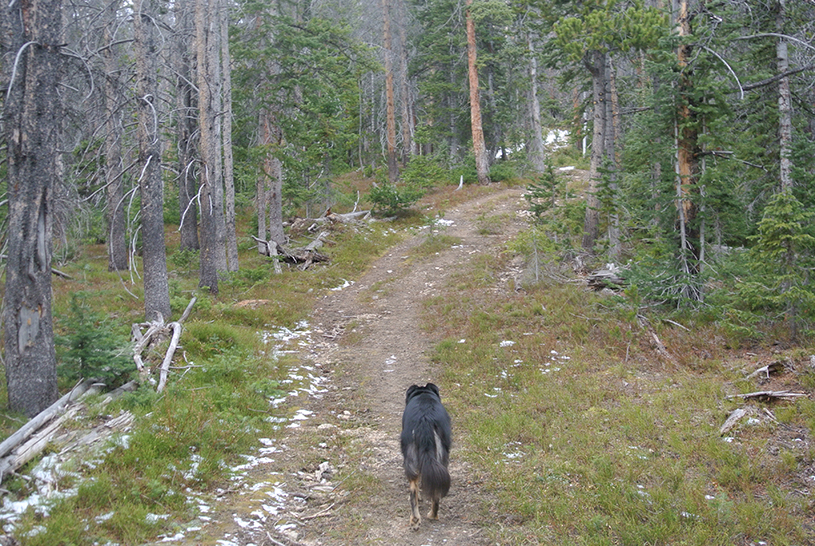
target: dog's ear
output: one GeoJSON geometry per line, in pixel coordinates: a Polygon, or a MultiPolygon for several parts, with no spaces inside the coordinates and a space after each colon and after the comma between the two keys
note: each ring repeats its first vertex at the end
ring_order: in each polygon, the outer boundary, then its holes
{"type": "Polygon", "coordinates": [[[407,403],[411,398],[415,392],[415,391],[419,389],[419,387],[418,386],[414,384],[409,387],[406,392],[405,402],[407,405],[407,403]]]}
{"type": "Polygon", "coordinates": [[[426,388],[431,390],[433,392],[440,398],[440,394],[439,389],[435,384],[431,383],[427,383],[426,388]]]}

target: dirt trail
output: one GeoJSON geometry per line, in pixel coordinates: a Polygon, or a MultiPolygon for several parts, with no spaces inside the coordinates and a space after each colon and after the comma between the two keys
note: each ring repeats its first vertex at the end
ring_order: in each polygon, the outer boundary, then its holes
{"type": "MultiPolygon", "coordinates": [[[[491,504],[481,479],[456,456],[455,414],[453,418],[454,444],[451,459],[452,489],[441,505],[439,522],[423,520],[420,531],[410,531],[407,483],[403,473],[398,440],[406,387],[433,380],[440,386],[443,401],[446,388],[429,360],[433,342],[419,326],[423,300],[440,293],[448,278],[480,253],[500,252],[503,243],[525,224],[516,212],[525,208],[521,188],[511,188],[465,203],[448,212],[437,229],[461,242],[429,258],[411,256],[411,250],[427,238],[426,232],[413,236],[381,257],[356,283],[331,293],[318,303],[311,321],[311,341],[298,350],[325,382],[316,396],[298,396],[302,421],[289,430],[279,449],[270,449],[275,462],[256,468],[244,481],[244,492],[225,499],[233,518],[215,516],[226,524],[212,526],[207,535],[218,529],[217,545],[308,545],[372,544],[407,545],[467,545],[490,544],[480,522],[491,504]],[[487,217],[500,218],[497,234],[480,234],[479,224],[487,217]]],[[[422,503],[423,519],[429,507],[422,503]]]]}

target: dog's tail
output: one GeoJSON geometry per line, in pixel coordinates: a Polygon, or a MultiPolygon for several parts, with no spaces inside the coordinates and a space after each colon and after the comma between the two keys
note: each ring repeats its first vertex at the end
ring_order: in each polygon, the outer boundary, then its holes
{"type": "Polygon", "coordinates": [[[450,476],[446,466],[447,456],[446,450],[437,432],[433,429],[432,436],[433,442],[422,445],[419,452],[422,483],[422,489],[429,498],[434,499],[439,499],[447,495],[450,487],[450,476]]]}

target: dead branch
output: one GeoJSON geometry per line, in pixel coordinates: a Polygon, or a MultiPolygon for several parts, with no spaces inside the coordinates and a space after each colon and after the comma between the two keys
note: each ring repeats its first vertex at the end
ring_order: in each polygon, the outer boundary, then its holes
{"type": "Polygon", "coordinates": [[[145,365],[142,354],[150,347],[154,347],[170,337],[170,342],[163,359],[159,367],[160,373],[157,392],[162,392],[166,385],[167,375],[183,329],[182,324],[188,317],[197,298],[193,297],[178,321],[165,324],[162,316],[152,323],[141,323],[132,325],[132,335],[134,342],[133,357],[140,375],[141,380],[145,381],[151,373],[151,367],[145,365]],[[147,328],[146,332],[142,334],[142,328],[147,328]]]}
{"type": "Polygon", "coordinates": [[[748,411],[743,408],[736,408],[728,417],[725,422],[720,428],[720,435],[724,435],[732,429],[733,429],[738,422],[739,421],[748,414],[748,411]]]}
{"type": "Polygon", "coordinates": [[[160,377],[159,383],[157,387],[157,391],[158,393],[162,392],[166,384],[168,370],[178,344],[179,339],[182,331],[182,327],[180,322],[173,322],[167,326],[173,330],[173,335],[164,359],[161,366],[160,377]]]}
{"type": "Polygon", "coordinates": [[[771,363],[756,370],[747,376],[747,379],[750,379],[759,376],[769,379],[771,374],[783,372],[785,366],[784,362],[780,361],[776,361],[771,363]]]}
{"type": "Polygon", "coordinates": [[[330,220],[342,223],[348,223],[360,220],[364,220],[368,219],[371,215],[371,210],[365,211],[357,211],[343,214],[333,213],[328,216],[330,220]]]}
{"type": "Polygon", "coordinates": [[[180,317],[177,322],[183,324],[188,317],[191,311],[193,306],[197,300],[197,296],[193,296],[191,300],[185,310],[180,317]]]}
{"type": "Polygon", "coordinates": [[[279,260],[295,265],[299,265],[301,269],[305,270],[313,263],[329,261],[329,257],[321,253],[316,250],[324,245],[325,241],[329,234],[329,231],[322,231],[319,236],[304,247],[294,248],[289,248],[279,244],[274,241],[268,241],[252,236],[255,241],[265,246],[266,252],[264,255],[274,258],[275,264],[275,271],[279,273],[279,260]]]}

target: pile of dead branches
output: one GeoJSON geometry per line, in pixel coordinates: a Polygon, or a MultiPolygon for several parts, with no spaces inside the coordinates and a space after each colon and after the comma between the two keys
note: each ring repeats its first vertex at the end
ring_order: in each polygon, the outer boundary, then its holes
{"type": "Polygon", "coordinates": [[[157,388],[157,392],[162,392],[166,385],[167,378],[172,360],[177,349],[182,330],[182,325],[191,311],[196,300],[194,296],[177,322],[165,323],[163,317],[159,316],[156,321],[143,323],[133,324],[131,329],[132,337],[134,344],[133,357],[142,382],[151,381],[153,373],[158,369],[159,377],[157,388]],[[144,354],[153,351],[162,344],[169,338],[170,342],[161,363],[145,363],[144,354]]]}
{"type": "MultiPolygon", "coordinates": [[[[107,386],[93,379],[89,379],[81,382],[56,402],[30,420],[17,431],[0,444],[0,482],[7,476],[41,454],[49,444],[56,443],[64,445],[60,453],[94,442],[114,430],[126,430],[132,422],[133,415],[125,411],[117,417],[109,419],[86,434],[76,437],[76,431],[64,431],[63,424],[77,416],[84,407],[81,401],[83,397],[104,392],[107,386]]],[[[140,376],[140,381],[132,381],[107,394],[103,403],[108,402],[123,393],[134,391],[140,383],[156,383],[151,374],[158,372],[157,392],[161,392],[166,385],[170,365],[178,347],[183,324],[197,299],[193,298],[178,321],[165,324],[163,318],[149,323],[134,324],[132,328],[134,347],[133,357],[140,376]],[[150,358],[143,355],[155,352],[169,339],[169,344],[161,361],[152,363],[150,358]]]]}
{"type": "Polygon", "coordinates": [[[253,236],[252,237],[258,244],[258,250],[260,254],[273,258],[276,274],[281,272],[280,262],[284,262],[295,266],[302,270],[308,269],[313,263],[329,262],[329,257],[318,250],[324,245],[334,226],[351,224],[369,219],[372,211],[360,211],[343,214],[332,213],[329,209],[325,215],[315,219],[298,219],[294,221],[290,229],[291,233],[317,234],[315,238],[307,245],[300,247],[292,247],[270,240],[266,240],[253,236]]]}

